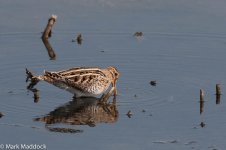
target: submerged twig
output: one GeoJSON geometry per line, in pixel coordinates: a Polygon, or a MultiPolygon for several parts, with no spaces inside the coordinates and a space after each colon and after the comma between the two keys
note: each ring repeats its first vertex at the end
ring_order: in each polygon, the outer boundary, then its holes
{"type": "Polygon", "coordinates": [[[42,40],[48,52],[48,54],[50,58],[51,59],[55,59],[56,57],[56,55],[48,40],[49,36],[50,38],[52,34],[52,28],[56,21],[57,17],[56,15],[53,15],[49,18],[48,23],[44,31],[42,36],[42,40]]]}

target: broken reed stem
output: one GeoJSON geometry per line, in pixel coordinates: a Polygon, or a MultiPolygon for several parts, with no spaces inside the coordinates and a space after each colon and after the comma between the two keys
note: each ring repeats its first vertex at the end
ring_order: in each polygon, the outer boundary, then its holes
{"type": "Polygon", "coordinates": [[[221,94],[221,89],[220,84],[216,84],[216,104],[220,104],[221,94]]]}
{"type": "Polygon", "coordinates": [[[204,92],[201,88],[200,91],[200,115],[204,110],[204,92]]]}
{"type": "Polygon", "coordinates": [[[204,102],[204,90],[202,89],[200,89],[200,103],[201,101],[204,102]]]}
{"type": "Polygon", "coordinates": [[[216,104],[220,104],[221,99],[221,95],[217,95],[216,93],[216,104]]]}
{"type": "Polygon", "coordinates": [[[57,17],[56,15],[53,15],[49,18],[48,23],[43,33],[42,38],[43,39],[49,39],[47,38],[51,37],[51,35],[52,31],[51,31],[54,24],[55,24],[57,17]]]}
{"type": "Polygon", "coordinates": [[[221,95],[221,89],[220,84],[216,84],[216,95],[221,95]]]}
{"type": "Polygon", "coordinates": [[[200,113],[201,115],[204,110],[204,101],[200,101],[200,113]]]}

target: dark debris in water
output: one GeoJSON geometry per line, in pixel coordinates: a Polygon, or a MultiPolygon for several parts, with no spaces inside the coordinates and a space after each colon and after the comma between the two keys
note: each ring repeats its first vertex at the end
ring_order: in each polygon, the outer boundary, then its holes
{"type": "Polygon", "coordinates": [[[157,82],[156,80],[152,80],[151,82],[150,80],[150,85],[155,86],[156,86],[157,82]]]}
{"type": "Polygon", "coordinates": [[[0,113],[0,117],[1,119],[4,115],[1,111],[0,113]]]}
{"type": "Polygon", "coordinates": [[[83,38],[82,40],[82,35],[80,33],[77,37],[77,42],[80,46],[82,44],[83,38]]]}
{"type": "Polygon", "coordinates": [[[72,39],[72,42],[77,42],[77,44],[81,45],[83,40],[82,38],[82,34],[80,33],[79,33],[76,38],[77,39],[72,39]]]}
{"type": "Polygon", "coordinates": [[[138,37],[144,36],[143,35],[143,33],[141,32],[135,32],[133,36],[138,37]]]}
{"type": "Polygon", "coordinates": [[[133,114],[132,114],[131,110],[129,110],[126,115],[129,117],[127,118],[131,118],[133,114]]]}
{"type": "Polygon", "coordinates": [[[203,129],[204,128],[206,124],[203,122],[201,122],[200,125],[203,129]]]}
{"type": "Polygon", "coordinates": [[[8,93],[13,95],[14,93],[14,91],[8,91],[8,93]]]}
{"type": "Polygon", "coordinates": [[[168,142],[172,143],[178,143],[178,141],[176,140],[173,140],[168,142]]]}

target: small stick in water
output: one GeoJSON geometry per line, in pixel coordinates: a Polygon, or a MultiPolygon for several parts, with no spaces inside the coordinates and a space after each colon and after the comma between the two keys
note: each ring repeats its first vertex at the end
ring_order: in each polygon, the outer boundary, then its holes
{"type": "Polygon", "coordinates": [[[57,17],[56,15],[53,15],[49,18],[48,23],[44,31],[42,36],[42,40],[48,52],[48,54],[50,58],[50,59],[54,60],[56,57],[56,55],[51,45],[48,40],[49,36],[50,38],[52,34],[52,28],[56,21],[57,17]]]}
{"type": "Polygon", "coordinates": [[[204,90],[202,89],[200,89],[200,101],[204,101],[204,90]]]}
{"type": "Polygon", "coordinates": [[[201,88],[200,91],[200,113],[201,115],[204,110],[204,92],[201,88]]]}
{"type": "Polygon", "coordinates": [[[221,92],[220,84],[216,84],[216,104],[220,104],[221,92]]]}
{"type": "Polygon", "coordinates": [[[220,104],[221,99],[221,95],[217,95],[216,93],[216,104],[220,104]]]}
{"type": "Polygon", "coordinates": [[[83,41],[82,36],[81,34],[78,34],[77,38],[77,42],[80,46],[82,43],[82,39],[83,41]]]}
{"type": "Polygon", "coordinates": [[[216,95],[221,95],[221,91],[220,84],[216,84],[216,95]]]}
{"type": "Polygon", "coordinates": [[[43,39],[49,39],[47,38],[51,37],[51,35],[52,31],[51,31],[54,24],[55,24],[57,17],[56,15],[53,15],[49,18],[48,23],[43,33],[42,38],[43,39]]]}

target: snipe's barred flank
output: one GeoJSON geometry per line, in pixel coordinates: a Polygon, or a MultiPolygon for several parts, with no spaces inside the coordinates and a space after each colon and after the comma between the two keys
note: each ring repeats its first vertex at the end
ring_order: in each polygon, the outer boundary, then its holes
{"type": "Polygon", "coordinates": [[[119,73],[115,67],[110,67],[103,69],[92,67],[77,67],[64,70],[56,72],[44,71],[44,75],[38,76],[33,76],[32,78],[34,79],[43,80],[58,87],[62,89],[64,89],[72,93],[77,97],[91,97],[89,96],[96,97],[105,93],[109,88],[111,85],[111,89],[109,93],[115,92],[114,93],[115,96],[117,94],[116,83],[116,82],[119,77],[119,73]]]}

